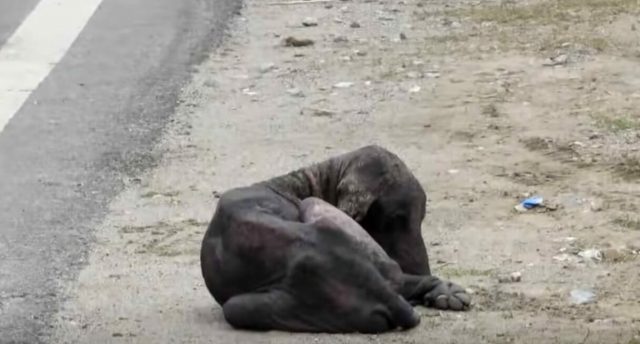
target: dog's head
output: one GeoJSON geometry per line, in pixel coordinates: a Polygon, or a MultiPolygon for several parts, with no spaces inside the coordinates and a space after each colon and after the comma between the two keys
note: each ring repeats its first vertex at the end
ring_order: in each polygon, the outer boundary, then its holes
{"type": "Polygon", "coordinates": [[[426,214],[426,195],[421,185],[400,158],[384,149],[376,146],[372,146],[356,151],[360,153],[353,156],[346,166],[342,177],[337,187],[337,207],[361,224],[369,233],[402,268],[406,273],[419,274],[430,274],[427,255],[421,232],[421,224],[426,214]]]}

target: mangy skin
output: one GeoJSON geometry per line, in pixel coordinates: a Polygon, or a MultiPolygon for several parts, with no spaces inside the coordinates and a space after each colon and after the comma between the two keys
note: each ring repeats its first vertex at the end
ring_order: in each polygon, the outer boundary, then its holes
{"type": "Polygon", "coordinates": [[[378,146],[367,146],[291,173],[249,186],[229,190],[222,195],[202,243],[201,266],[204,279],[210,293],[223,308],[225,319],[234,327],[243,329],[341,333],[350,332],[377,333],[399,328],[408,329],[416,326],[420,322],[411,305],[419,304],[440,309],[467,310],[471,299],[461,287],[431,275],[427,253],[421,234],[421,223],[425,215],[426,196],[421,186],[403,162],[394,154],[378,146]]]}

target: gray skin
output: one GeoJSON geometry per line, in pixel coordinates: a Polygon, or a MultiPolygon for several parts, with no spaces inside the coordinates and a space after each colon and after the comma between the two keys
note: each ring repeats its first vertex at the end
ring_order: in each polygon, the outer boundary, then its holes
{"type": "Polygon", "coordinates": [[[206,286],[216,301],[222,306],[225,319],[234,327],[243,329],[341,333],[352,332],[375,333],[415,327],[420,322],[410,305],[420,304],[441,309],[468,310],[470,298],[461,287],[431,275],[426,249],[421,234],[421,223],[425,215],[426,196],[421,186],[398,156],[378,146],[368,146],[260,183],[227,191],[221,197],[202,244],[201,267],[206,286]]]}

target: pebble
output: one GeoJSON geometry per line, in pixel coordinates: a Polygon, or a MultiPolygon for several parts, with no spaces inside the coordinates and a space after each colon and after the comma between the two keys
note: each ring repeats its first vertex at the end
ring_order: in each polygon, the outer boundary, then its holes
{"type": "Polygon", "coordinates": [[[218,84],[216,80],[210,79],[208,80],[206,80],[203,84],[205,87],[214,88],[218,86],[218,84]]]}
{"type": "Polygon", "coordinates": [[[354,21],[354,23],[353,21],[350,25],[351,28],[359,28],[362,26],[359,23],[354,21]]]}
{"type": "Polygon", "coordinates": [[[258,94],[257,92],[253,91],[249,88],[246,88],[242,90],[242,93],[246,95],[253,96],[254,96],[258,94]]]}
{"type": "Polygon", "coordinates": [[[570,292],[570,298],[572,303],[580,305],[581,304],[586,304],[594,302],[596,298],[596,296],[594,292],[590,290],[584,289],[575,289],[570,292]]]}
{"type": "Polygon", "coordinates": [[[313,27],[318,25],[318,20],[312,17],[307,17],[303,19],[302,24],[305,27],[313,27]]]}
{"type": "Polygon", "coordinates": [[[566,262],[577,263],[578,260],[579,259],[571,255],[564,253],[552,257],[552,259],[559,262],[566,262]]]}
{"type": "Polygon", "coordinates": [[[543,64],[543,66],[556,66],[563,65],[567,64],[568,60],[568,56],[566,54],[562,54],[555,57],[548,58],[543,64]]]}
{"type": "Polygon", "coordinates": [[[341,89],[348,88],[352,87],[354,84],[353,82],[339,82],[335,84],[332,87],[341,89]]]}
{"type": "Polygon", "coordinates": [[[259,66],[259,71],[264,74],[265,73],[267,73],[275,69],[276,67],[274,63],[268,62],[269,63],[265,63],[259,66]]]}
{"type": "Polygon", "coordinates": [[[310,39],[305,39],[297,38],[292,36],[288,36],[284,41],[284,45],[288,47],[301,47],[310,46],[314,44],[314,41],[310,39]]]}
{"type": "Polygon", "coordinates": [[[598,212],[603,210],[604,208],[604,203],[602,200],[598,199],[595,199],[590,201],[590,210],[594,212],[598,212]]]}
{"type": "Polygon", "coordinates": [[[304,97],[304,95],[303,91],[297,88],[291,88],[286,90],[287,93],[295,97],[304,97]]]}
{"type": "Polygon", "coordinates": [[[310,108],[306,108],[301,111],[302,116],[303,115],[308,115],[316,117],[332,117],[337,114],[333,111],[325,109],[310,108]]]}
{"type": "Polygon", "coordinates": [[[588,249],[579,252],[578,255],[586,260],[596,261],[599,262],[603,260],[603,256],[602,251],[595,249],[588,249]]]}
{"type": "Polygon", "coordinates": [[[333,39],[333,41],[336,43],[343,43],[348,42],[348,38],[344,36],[338,36],[333,39]]]}
{"type": "Polygon", "coordinates": [[[517,283],[521,282],[522,278],[522,276],[521,272],[514,272],[507,276],[499,277],[498,280],[499,283],[517,283]]]}
{"type": "Polygon", "coordinates": [[[425,73],[425,76],[429,78],[438,78],[440,77],[440,73],[436,71],[429,71],[425,73]]]}
{"type": "Polygon", "coordinates": [[[408,91],[410,93],[417,93],[421,91],[421,87],[417,85],[415,85],[411,87],[408,91]]]}

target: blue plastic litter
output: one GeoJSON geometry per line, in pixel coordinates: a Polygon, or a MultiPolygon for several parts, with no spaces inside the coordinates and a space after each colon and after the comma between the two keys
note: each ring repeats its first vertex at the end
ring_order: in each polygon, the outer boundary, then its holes
{"type": "Polygon", "coordinates": [[[532,197],[528,198],[521,202],[521,205],[526,209],[531,209],[539,206],[543,204],[543,198],[538,196],[534,196],[536,197],[532,197]]]}

